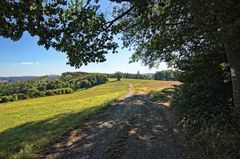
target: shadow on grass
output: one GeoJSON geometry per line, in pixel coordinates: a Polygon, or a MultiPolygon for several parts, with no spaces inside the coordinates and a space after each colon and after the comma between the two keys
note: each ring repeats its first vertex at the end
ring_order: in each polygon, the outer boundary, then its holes
{"type": "Polygon", "coordinates": [[[100,158],[107,159],[127,158],[132,159],[136,158],[140,159],[155,158],[169,158],[186,159],[184,156],[183,148],[177,136],[176,125],[169,118],[169,111],[165,106],[149,101],[147,95],[135,95],[122,100],[112,107],[110,107],[88,120],[84,121],[82,125],[72,131],[70,131],[62,137],[62,140],[47,147],[37,154],[36,158],[40,159],[51,158],[61,159],[72,158],[87,158],[96,159],[100,158]]]}
{"type": "Polygon", "coordinates": [[[108,81],[109,83],[120,82],[117,80],[110,80],[112,81],[108,81]]]}
{"type": "Polygon", "coordinates": [[[181,144],[177,137],[176,127],[169,118],[169,110],[167,110],[165,106],[159,105],[149,101],[146,95],[136,95],[120,101],[115,105],[108,107],[102,106],[88,109],[82,112],[57,115],[51,118],[45,120],[27,123],[0,133],[0,158],[31,158],[33,157],[40,158],[87,158],[159,158],[160,155],[163,158],[174,158],[183,159],[183,153],[181,144]],[[90,117],[90,119],[83,122],[79,122],[90,117]],[[91,116],[97,113],[99,115],[91,116]],[[36,156],[32,156],[32,154],[36,154],[36,156]]]}
{"type": "Polygon", "coordinates": [[[101,109],[110,104],[110,103],[104,105],[96,107],[90,108],[81,112],[75,113],[62,114],[43,120],[31,122],[26,123],[13,128],[8,129],[0,133],[0,159],[11,158],[31,158],[33,153],[45,146],[54,142],[62,135],[70,130],[75,128],[79,124],[81,120],[85,119],[96,113],[101,109]]]}
{"type": "Polygon", "coordinates": [[[166,88],[166,89],[159,90],[161,91],[153,92],[151,95],[151,99],[154,101],[169,102],[174,93],[174,89],[170,88],[166,88]]]}

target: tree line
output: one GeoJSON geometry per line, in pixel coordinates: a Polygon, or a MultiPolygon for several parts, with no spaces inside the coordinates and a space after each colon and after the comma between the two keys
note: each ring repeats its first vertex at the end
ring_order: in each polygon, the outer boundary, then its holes
{"type": "Polygon", "coordinates": [[[108,79],[106,75],[104,74],[94,74],[80,73],[76,73],[66,72],[68,73],[63,73],[61,76],[56,79],[49,79],[48,76],[45,76],[29,80],[19,82],[15,82],[6,84],[1,84],[0,87],[0,101],[1,103],[20,100],[23,99],[33,98],[38,97],[48,96],[60,94],[68,94],[80,89],[85,89],[101,84],[106,83],[108,79]]]}
{"type": "Polygon", "coordinates": [[[152,74],[140,74],[139,70],[137,73],[137,74],[128,73],[124,73],[119,71],[113,74],[107,74],[109,78],[117,78],[119,81],[121,78],[132,79],[143,79],[152,80],[150,79],[159,80],[176,81],[179,79],[179,76],[181,72],[176,70],[163,70],[161,71],[157,71],[156,73],[152,74]]]}
{"type": "Polygon", "coordinates": [[[111,78],[115,78],[119,79],[123,78],[132,79],[152,79],[151,76],[144,75],[139,73],[139,72],[136,74],[130,73],[126,73],[118,71],[118,72],[112,74],[108,74],[108,77],[111,78]]]}
{"type": "Polygon", "coordinates": [[[180,73],[181,73],[180,71],[168,70],[164,70],[162,71],[158,71],[153,75],[153,79],[156,80],[164,80],[175,81],[179,80],[180,73]]]}

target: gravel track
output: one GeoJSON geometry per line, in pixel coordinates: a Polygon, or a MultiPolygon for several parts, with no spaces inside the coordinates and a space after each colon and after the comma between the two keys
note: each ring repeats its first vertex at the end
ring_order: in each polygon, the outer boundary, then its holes
{"type": "Polygon", "coordinates": [[[35,156],[35,158],[62,159],[131,159],[184,159],[188,158],[186,154],[179,134],[175,123],[172,119],[171,112],[166,106],[152,102],[148,99],[148,95],[144,95],[129,96],[123,100],[103,110],[93,117],[85,121],[77,128],[63,136],[60,141],[44,149],[35,156]]]}

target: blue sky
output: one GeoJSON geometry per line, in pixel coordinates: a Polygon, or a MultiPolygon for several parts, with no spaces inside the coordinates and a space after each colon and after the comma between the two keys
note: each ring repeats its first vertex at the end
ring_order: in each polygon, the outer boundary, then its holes
{"type": "MultiPolygon", "coordinates": [[[[38,75],[60,74],[67,71],[79,71],[92,72],[113,73],[117,71],[127,72],[132,73],[137,73],[138,69],[142,73],[152,73],[158,70],[168,69],[164,63],[160,65],[159,69],[152,69],[150,70],[147,66],[143,66],[139,63],[135,63],[129,64],[129,59],[132,53],[127,50],[129,49],[119,49],[119,54],[107,54],[107,61],[103,63],[92,63],[86,66],[82,66],[79,70],[66,64],[67,60],[66,54],[58,52],[53,49],[47,50],[43,47],[37,45],[37,37],[32,37],[26,32],[20,40],[15,42],[5,38],[0,37],[0,76],[22,76],[26,75],[30,76],[35,75],[40,76],[38,75]]],[[[111,3],[106,5],[102,5],[107,8],[111,7],[111,3]]]]}
{"type": "Polygon", "coordinates": [[[21,40],[15,42],[4,38],[0,37],[0,76],[13,76],[34,75],[61,74],[62,72],[71,71],[81,71],[92,72],[113,73],[117,71],[120,71],[133,73],[137,73],[138,69],[142,73],[147,73],[154,72],[158,70],[166,69],[166,65],[162,64],[158,69],[152,69],[150,70],[147,66],[143,66],[139,63],[135,63],[129,64],[129,59],[132,53],[127,50],[129,49],[119,49],[119,54],[107,54],[107,61],[102,63],[92,63],[86,66],[81,67],[80,69],[76,69],[66,64],[67,60],[66,54],[58,52],[53,49],[47,50],[43,47],[37,45],[37,37],[32,37],[25,33],[21,40]]]}

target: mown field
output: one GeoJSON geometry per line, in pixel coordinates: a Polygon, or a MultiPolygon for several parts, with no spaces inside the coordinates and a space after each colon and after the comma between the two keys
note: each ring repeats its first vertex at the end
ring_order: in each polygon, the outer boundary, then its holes
{"type": "Polygon", "coordinates": [[[105,106],[108,105],[118,98],[123,97],[128,93],[129,84],[133,85],[135,93],[145,93],[162,88],[169,87],[173,82],[160,82],[148,80],[129,80],[116,81],[112,79],[106,84],[94,87],[86,90],[78,91],[72,94],[52,96],[25,100],[8,103],[0,104],[0,158],[30,158],[34,152],[35,153],[48,144],[53,142],[64,133],[80,124],[81,120],[86,118],[95,113],[105,106]]]}

